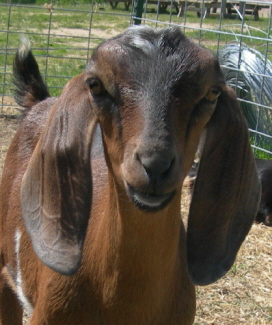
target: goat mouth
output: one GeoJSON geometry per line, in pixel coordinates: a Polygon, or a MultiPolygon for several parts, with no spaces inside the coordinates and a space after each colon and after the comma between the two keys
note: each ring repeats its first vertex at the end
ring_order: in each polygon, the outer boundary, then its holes
{"type": "Polygon", "coordinates": [[[131,199],[136,206],[140,209],[149,212],[155,212],[162,209],[168,205],[174,196],[175,194],[175,190],[169,193],[168,193],[161,195],[153,195],[141,192],[137,190],[132,186],[129,184],[127,184],[127,188],[128,194],[131,199]]]}

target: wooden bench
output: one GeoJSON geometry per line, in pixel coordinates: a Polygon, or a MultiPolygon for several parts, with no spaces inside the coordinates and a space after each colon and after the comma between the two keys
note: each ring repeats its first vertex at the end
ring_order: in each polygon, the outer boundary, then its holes
{"type": "MultiPolygon", "coordinates": [[[[196,1],[174,0],[159,0],[161,1],[153,0],[148,0],[146,3],[159,6],[159,12],[165,12],[168,6],[174,6],[177,12],[179,17],[183,15],[186,11],[195,11],[198,17],[202,17],[205,18],[209,16],[211,12],[216,13],[217,9],[223,10],[223,14],[225,18],[231,18],[236,16],[233,14],[237,14],[241,19],[243,15],[249,15],[254,17],[254,21],[259,19],[259,11],[262,9],[271,7],[268,5],[249,3],[234,1],[222,1],[215,0],[202,2],[197,0],[196,1]]],[[[117,7],[118,3],[124,3],[125,10],[129,11],[130,6],[133,0],[108,0],[113,10],[117,7]]]]}
{"type": "Polygon", "coordinates": [[[219,9],[223,10],[223,14],[225,18],[231,18],[235,16],[232,14],[237,14],[241,19],[243,15],[249,15],[254,17],[254,21],[259,19],[259,10],[271,7],[268,5],[249,3],[234,1],[226,2],[228,1],[223,1],[222,4],[216,0],[210,2],[206,1],[204,3],[196,1],[179,1],[179,7],[180,7],[178,16],[182,15],[187,11],[196,11],[198,16],[206,18],[210,15],[211,11],[214,13],[219,9]]]}
{"type": "Polygon", "coordinates": [[[224,16],[225,18],[229,17],[231,18],[233,14],[238,14],[241,19],[244,15],[249,15],[254,17],[254,20],[259,20],[259,11],[262,9],[267,9],[271,7],[268,5],[241,2],[235,2],[231,1],[226,4],[226,11],[227,11],[224,16]]]}
{"type": "Polygon", "coordinates": [[[119,2],[123,2],[125,7],[125,10],[129,11],[129,8],[132,3],[132,0],[110,0],[109,2],[113,10],[114,9],[117,7],[117,6],[119,2]]]}
{"type": "Polygon", "coordinates": [[[198,17],[204,17],[204,18],[208,17],[212,9],[214,13],[215,13],[218,8],[221,8],[221,3],[215,2],[217,1],[208,2],[204,2],[204,6],[202,2],[194,1],[179,1],[179,11],[178,16],[182,16],[184,13],[185,12],[190,11],[194,11],[196,12],[198,17]]]}
{"type": "MultiPolygon", "coordinates": [[[[179,1],[173,0],[175,1],[167,0],[159,0],[161,1],[153,0],[148,0],[147,3],[150,4],[155,5],[159,5],[159,12],[165,12],[168,6],[172,6],[170,5],[172,4],[176,10],[177,14],[179,11],[179,1]]],[[[112,9],[114,9],[117,7],[118,3],[124,3],[125,9],[128,10],[129,10],[130,6],[131,5],[133,0],[109,0],[110,6],[111,4],[112,9]]]]}

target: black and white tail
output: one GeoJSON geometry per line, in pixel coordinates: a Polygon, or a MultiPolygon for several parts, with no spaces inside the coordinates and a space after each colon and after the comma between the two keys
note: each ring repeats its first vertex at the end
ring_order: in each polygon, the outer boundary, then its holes
{"type": "Polygon", "coordinates": [[[45,83],[40,73],[38,65],[31,51],[30,45],[30,41],[25,37],[21,37],[21,45],[16,54],[13,65],[13,82],[16,87],[15,94],[15,99],[18,104],[24,108],[29,109],[36,104],[40,102],[50,96],[49,92],[45,83]]]}

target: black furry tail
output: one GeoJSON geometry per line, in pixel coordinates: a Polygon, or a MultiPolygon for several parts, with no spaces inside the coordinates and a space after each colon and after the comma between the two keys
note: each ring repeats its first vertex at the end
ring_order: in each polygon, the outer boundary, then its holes
{"type": "Polygon", "coordinates": [[[13,82],[16,87],[14,98],[19,105],[27,109],[29,109],[36,104],[40,102],[50,96],[48,89],[44,81],[41,76],[38,65],[31,51],[30,46],[30,41],[25,37],[21,39],[21,45],[19,49],[16,54],[13,65],[13,82]]]}

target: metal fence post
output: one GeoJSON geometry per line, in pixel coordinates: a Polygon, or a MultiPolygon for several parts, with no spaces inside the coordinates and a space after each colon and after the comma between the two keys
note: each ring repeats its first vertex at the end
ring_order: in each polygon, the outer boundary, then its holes
{"type": "Polygon", "coordinates": [[[135,25],[139,25],[141,24],[141,20],[143,11],[144,0],[137,0],[136,2],[136,6],[134,22],[135,25]]]}

